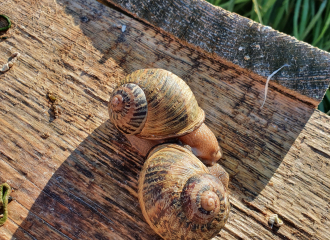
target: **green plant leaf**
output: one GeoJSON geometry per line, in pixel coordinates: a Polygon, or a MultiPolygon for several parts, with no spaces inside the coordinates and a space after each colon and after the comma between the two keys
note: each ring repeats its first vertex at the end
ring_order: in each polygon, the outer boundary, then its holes
{"type": "Polygon", "coordinates": [[[260,23],[263,24],[262,19],[259,8],[259,5],[257,0],[252,0],[254,5],[254,10],[258,17],[260,23]]]}
{"type": "MultiPolygon", "coordinates": [[[[317,41],[318,43],[317,39],[320,34],[322,22],[320,21],[319,20],[316,24],[315,28],[313,28],[313,45],[316,46],[317,41]]],[[[319,38],[318,40],[320,40],[319,38]]]]}
{"type": "Polygon", "coordinates": [[[293,29],[293,33],[295,37],[299,40],[300,40],[299,36],[298,27],[298,22],[299,14],[300,10],[301,0],[298,0],[296,6],[295,5],[294,17],[293,22],[294,20],[293,29]]]}
{"type": "Polygon", "coordinates": [[[214,4],[217,6],[221,3],[221,0],[216,0],[214,4]]]}
{"type": "MultiPolygon", "coordinates": [[[[318,45],[317,44],[319,41],[323,36],[326,32],[330,25],[330,15],[328,15],[326,22],[323,28],[321,33],[318,38],[314,41],[313,42],[312,44],[314,45],[318,45]]],[[[329,5],[330,7],[330,4],[329,5]]]]}
{"type": "Polygon", "coordinates": [[[299,32],[299,36],[302,36],[304,31],[306,28],[307,24],[307,20],[309,8],[309,0],[304,0],[302,7],[302,12],[300,21],[299,32]]]}
{"type": "Polygon", "coordinates": [[[264,10],[261,12],[265,13],[268,12],[269,9],[273,7],[277,0],[268,0],[264,2],[266,3],[262,6],[262,10],[264,10]]]}
{"type": "Polygon", "coordinates": [[[313,18],[304,32],[304,33],[301,38],[301,39],[305,39],[305,38],[310,31],[314,26],[317,20],[318,22],[318,20],[322,21],[321,15],[325,8],[327,3],[327,0],[324,0],[320,6],[320,7],[317,13],[313,18]]]}
{"type": "Polygon", "coordinates": [[[285,0],[283,5],[285,6],[286,13],[289,14],[289,0],[285,0]]]}
{"type": "Polygon", "coordinates": [[[228,8],[228,10],[232,12],[234,8],[235,2],[235,0],[230,0],[228,8]]]}
{"type": "Polygon", "coordinates": [[[278,26],[281,21],[283,21],[284,12],[286,11],[286,7],[284,3],[283,3],[281,7],[279,9],[276,14],[276,16],[273,22],[272,26],[274,29],[278,29],[278,26]]]}
{"type": "Polygon", "coordinates": [[[275,3],[278,1],[276,0],[267,0],[269,1],[264,1],[263,4],[261,13],[263,22],[266,25],[272,25],[273,21],[271,18],[272,12],[278,12],[278,8],[275,3]]]}

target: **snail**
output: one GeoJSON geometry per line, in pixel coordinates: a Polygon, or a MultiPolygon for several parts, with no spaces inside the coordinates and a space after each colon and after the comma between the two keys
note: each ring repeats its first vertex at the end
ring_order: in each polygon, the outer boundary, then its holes
{"type": "Polygon", "coordinates": [[[170,72],[162,69],[142,69],[129,74],[126,78],[121,80],[120,86],[115,89],[111,95],[108,107],[111,122],[126,136],[133,146],[139,150],[142,155],[146,156],[150,147],[163,142],[169,139],[178,138],[183,144],[191,146],[193,152],[198,157],[207,165],[212,165],[221,158],[222,153],[216,138],[210,129],[204,124],[205,114],[203,110],[199,107],[194,95],[189,87],[182,79],[170,72]]]}
{"type": "Polygon", "coordinates": [[[138,185],[138,197],[141,209],[144,217],[153,230],[164,239],[210,239],[218,234],[227,221],[230,208],[227,189],[228,184],[228,175],[222,167],[217,164],[217,176],[211,175],[208,168],[192,153],[187,149],[176,144],[162,144],[154,148],[149,154],[140,174],[138,185]],[[227,177],[218,178],[218,176],[227,175],[227,177]]]}

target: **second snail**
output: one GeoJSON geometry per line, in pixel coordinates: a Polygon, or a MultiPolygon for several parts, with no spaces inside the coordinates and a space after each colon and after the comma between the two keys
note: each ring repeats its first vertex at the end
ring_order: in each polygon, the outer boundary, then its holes
{"type": "Polygon", "coordinates": [[[187,149],[176,144],[163,144],[154,148],[150,153],[141,171],[138,186],[138,196],[143,215],[150,226],[154,231],[164,239],[170,240],[175,239],[185,240],[200,239],[210,239],[218,234],[225,224],[229,215],[230,206],[228,194],[228,184],[229,176],[222,167],[218,164],[208,168],[187,149]]]}
{"type": "Polygon", "coordinates": [[[184,81],[169,71],[158,69],[141,69],[130,74],[120,82],[119,87],[114,90],[109,101],[109,113],[111,122],[123,133],[140,154],[148,157],[140,174],[138,190],[138,196],[143,215],[152,229],[164,239],[209,239],[218,234],[225,224],[228,218],[230,207],[228,195],[228,184],[229,178],[226,172],[217,162],[220,158],[222,153],[216,138],[212,132],[204,123],[205,115],[203,110],[198,105],[193,93],[184,81]],[[170,141],[178,144],[168,143],[170,141]]]}

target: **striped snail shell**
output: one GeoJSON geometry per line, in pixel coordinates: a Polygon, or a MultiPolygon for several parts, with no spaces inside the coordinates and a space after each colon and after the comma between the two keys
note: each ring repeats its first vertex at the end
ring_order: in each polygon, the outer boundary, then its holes
{"type": "Polygon", "coordinates": [[[177,138],[185,145],[191,146],[193,152],[198,157],[207,165],[212,165],[221,158],[222,153],[217,140],[212,131],[203,123],[205,119],[205,112],[199,107],[194,95],[187,84],[177,76],[170,72],[162,69],[141,69],[130,74],[120,82],[119,87],[115,89],[111,95],[108,107],[111,122],[124,134],[141,155],[146,156],[150,148],[171,138],[177,138]]]}
{"type": "Polygon", "coordinates": [[[192,92],[187,84],[181,79],[172,73],[162,69],[141,69],[130,74],[120,82],[119,87],[115,89],[110,98],[109,105],[109,114],[111,122],[124,134],[132,134],[142,138],[151,139],[163,139],[181,136],[191,132],[200,126],[204,121],[205,116],[204,112],[199,106],[192,92]]]}
{"type": "Polygon", "coordinates": [[[219,232],[225,224],[228,218],[230,207],[226,186],[229,182],[224,182],[216,176],[212,175],[204,164],[189,151],[185,148],[175,144],[164,144],[156,147],[151,151],[141,171],[138,186],[138,197],[142,212],[146,220],[153,230],[164,239],[210,239],[219,233],[219,232]]]}

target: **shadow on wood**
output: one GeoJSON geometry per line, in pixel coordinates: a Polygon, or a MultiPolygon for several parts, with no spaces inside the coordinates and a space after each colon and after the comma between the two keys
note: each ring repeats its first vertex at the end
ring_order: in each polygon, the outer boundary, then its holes
{"type": "MultiPolygon", "coordinates": [[[[53,175],[33,205],[28,215],[19,227],[32,231],[37,239],[154,239],[158,239],[157,235],[152,231],[144,220],[137,200],[137,179],[143,163],[143,159],[137,156],[127,144],[125,138],[113,128],[111,124],[107,121],[95,130],[79,145],[53,175]],[[42,227],[40,222],[44,223],[42,219],[47,219],[47,225],[42,227]]],[[[13,237],[22,239],[21,232],[17,231],[13,237]]]]}
{"type": "MultiPolygon", "coordinates": [[[[265,79],[220,58],[179,40],[165,32],[104,6],[97,2],[79,0],[72,2],[57,0],[58,4],[64,6],[66,12],[80,28],[83,33],[102,55],[99,64],[114,61],[127,74],[139,68],[161,68],[171,71],[186,81],[194,93],[200,105],[205,111],[207,124],[216,135],[224,152],[222,163],[231,176],[230,189],[233,207],[230,219],[245,213],[238,203],[243,203],[247,209],[255,210],[249,203],[260,196],[314,111],[315,102],[294,92],[289,91],[275,83],[271,83],[266,103],[263,109],[260,109],[264,94],[265,79]]],[[[51,239],[71,238],[88,239],[153,239],[157,238],[144,220],[137,201],[137,180],[143,161],[110,124],[106,121],[96,129],[85,139],[80,144],[55,172],[40,194],[14,236],[21,240],[22,229],[34,233],[36,238],[47,236],[51,239]]],[[[229,220],[228,224],[220,234],[236,236],[231,229],[236,223],[229,220]]],[[[84,91],[102,105],[105,101],[88,91],[84,91]]],[[[261,196],[267,200],[273,198],[268,194],[261,196]]],[[[70,65],[64,65],[68,70],[75,71],[70,65]]],[[[268,232],[270,228],[263,224],[263,229],[268,232]]],[[[275,232],[280,238],[282,233],[275,232]]]]}

